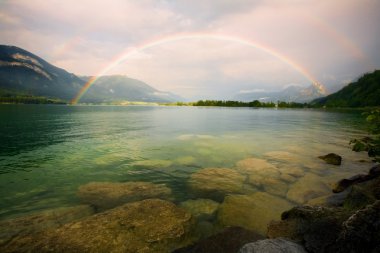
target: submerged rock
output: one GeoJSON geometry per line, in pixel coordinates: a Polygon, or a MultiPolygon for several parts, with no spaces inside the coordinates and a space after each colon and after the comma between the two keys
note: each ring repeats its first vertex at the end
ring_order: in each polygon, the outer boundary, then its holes
{"type": "Polygon", "coordinates": [[[184,156],[177,158],[176,161],[178,164],[186,166],[194,166],[196,165],[196,161],[195,157],[191,156],[184,156]]]}
{"type": "Polygon", "coordinates": [[[347,179],[342,179],[337,182],[332,186],[332,190],[334,193],[338,193],[344,191],[344,190],[352,185],[368,181],[379,177],[380,175],[380,165],[376,165],[369,170],[368,174],[359,174],[351,177],[347,179]]]}
{"type": "Polygon", "coordinates": [[[191,215],[184,210],[167,201],[156,199],[150,199],[137,202],[129,203],[119,207],[91,216],[80,221],[69,223],[55,230],[46,231],[39,234],[18,238],[1,249],[2,252],[110,252],[114,253],[129,252],[156,252],[171,252],[176,249],[188,245],[192,239],[187,237],[191,224],[191,215]]]}
{"type": "Polygon", "coordinates": [[[135,162],[131,165],[141,167],[147,167],[153,169],[161,168],[165,168],[170,167],[173,163],[172,161],[166,160],[161,160],[157,159],[155,160],[144,160],[135,162]]]}
{"type": "Polygon", "coordinates": [[[262,184],[265,191],[271,194],[283,197],[285,197],[287,193],[288,189],[288,185],[284,182],[278,179],[270,178],[265,178],[262,180],[262,184]]]}
{"type": "Polygon", "coordinates": [[[307,252],[303,247],[303,246],[292,241],[287,240],[283,238],[277,238],[275,239],[271,239],[261,240],[251,243],[245,245],[240,249],[239,253],[307,253],[307,252]]]}
{"type": "Polygon", "coordinates": [[[354,184],[366,181],[367,177],[368,176],[363,174],[359,174],[346,179],[342,179],[332,185],[332,190],[334,193],[338,193],[343,191],[347,188],[354,184]]]}
{"type": "Polygon", "coordinates": [[[236,171],[232,169],[224,168],[206,168],[196,172],[192,174],[189,180],[188,184],[191,190],[196,194],[202,196],[213,197],[218,198],[223,197],[227,194],[236,193],[240,193],[244,192],[243,184],[246,177],[242,175],[236,171]]]}
{"type": "Polygon", "coordinates": [[[175,251],[172,253],[233,253],[237,252],[241,247],[247,243],[261,239],[264,239],[264,237],[252,231],[250,231],[240,227],[228,227],[222,231],[205,239],[200,241],[193,245],[175,251]]]}
{"type": "Polygon", "coordinates": [[[208,199],[198,199],[194,200],[188,200],[180,203],[180,206],[189,212],[196,218],[200,220],[208,220],[212,219],[215,215],[218,208],[220,204],[218,202],[208,199]]]}
{"type": "Polygon", "coordinates": [[[269,159],[286,162],[293,162],[297,161],[297,156],[289,152],[283,151],[272,151],[264,154],[264,156],[268,157],[269,159]]]}
{"type": "MultiPolygon", "coordinates": [[[[287,191],[288,186],[285,182],[281,181],[281,174],[278,168],[273,165],[262,159],[253,158],[249,158],[237,162],[236,167],[240,173],[248,175],[248,183],[255,187],[260,188],[271,194],[282,196],[285,196],[287,191]]],[[[292,180],[290,175],[285,179],[292,180]]]]}
{"type": "Polygon", "coordinates": [[[236,167],[239,172],[244,174],[251,175],[256,175],[274,177],[279,177],[280,174],[277,168],[273,165],[267,162],[266,160],[254,158],[250,158],[242,160],[241,160],[237,162],[236,167]]]}
{"type": "Polygon", "coordinates": [[[323,160],[328,164],[337,165],[341,165],[342,157],[334,153],[329,153],[329,154],[322,156],[317,157],[323,160]]]}
{"type": "Polygon", "coordinates": [[[312,199],[307,202],[308,205],[317,206],[334,207],[343,206],[345,200],[350,192],[351,189],[347,189],[344,191],[339,193],[335,193],[319,197],[312,199]]]}
{"type": "Polygon", "coordinates": [[[80,219],[84,217],[89,216],[95,212],[90,206],[84,205],[78,205],[80,206],[66,207],[56,208],[43,211],[20,217],[11,219],[4,220],[0,222],[0,246],[5,244],[10,241],[14,238],[18,236],[24,236],[36,233],[49,228],[57,228],[69,222],[80,219]]]}
{"type": "Polygon", "coordinates": [[[287,198],[292,201],[302,204],[306,202],[311,199],[325,195],[330,193],[329,187],[324,183],[322,178],[312,173],[307,173],[304,177],[300,178],[297,182],[292,185],[287,193],[287,198]]]}
{"type": "Polygon", "coordinates": [[[218,222],[225,226],[239,226],[256,232],[265,235],[267,231],[267,226],[270,221],[279,219],[282,212],[292,207],[292,205],[287,201],[281,198],[262,192],[258,192],[250,195],[230,195],[226,197],[220,208],[218,215],[218,222]]]}
{"type": "Polygon", "coordinates": [[[284,181],[284,182],[291,183],[295,182],[297,179],[296,177],[291,175],[287,173],[281,173],[280,178],[280,179],[284,181]]]}
{"type": "Polygon", "coordinates": [[[166,199],[170,198],[172,190],[166,186],[162,184],[155,184],[148,182],[127,182],[123,183],[107,182],[90,182],[90,183],[80,186],[78,191],[78,195],[84,203],[93,205],[97,210],[104,210],[108,209],[130,202],[137,201],[150,198],[159,198],[166,199]]]}

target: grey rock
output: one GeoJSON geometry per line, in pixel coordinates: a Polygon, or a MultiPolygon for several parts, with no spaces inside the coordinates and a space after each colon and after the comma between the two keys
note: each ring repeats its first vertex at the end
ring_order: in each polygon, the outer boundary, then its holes
{"type": "Polygon", "coordinates": [[[270,239],[262,240],[251,243],[245,245],[240,249],[239,253],[307,253],[307,252],[303,247],[303,246],[292,241],[287,240],[282,238],[278,238],[274,239],[270,239]]]}

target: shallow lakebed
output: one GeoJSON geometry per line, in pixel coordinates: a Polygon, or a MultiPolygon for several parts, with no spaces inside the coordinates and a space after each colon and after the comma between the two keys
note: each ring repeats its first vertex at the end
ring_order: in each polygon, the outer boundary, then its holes
{"type": "MultiPolygon", "coordinates": [[[[126,226],[138,222],[149,228],[150,221],[158,221],[157,226],[168,227],[164,235],[159,233],[152,235],[153,228],[130,234],[122,240],[133,240],[140,243],[134,247],[151,247],[145,243],[156,240],[161,236],[173,238],[188,233],[187,240],[171,241],[158,250],[174,249],[214,233],[227,226],[240,226],[265,236],[267,223],[273,219],[279,219],[282,212],[296,205],[308,203],[314,199],[331,193],[331,184],[339,179],[368,171],[372,164],[365,153],[356,153],[350,150],[349,139],[366,135],[362,117],[359,112],[332,112],[328,111],[272,109],[139,106],[82,106],[0,105],[0,217],[1,221],[0,244],[19,234],[27,235],[51,227],[57,227],[75,220],[83,220],[82,225],[86,231],[88,224],[98,224],[102,229],[103,219],[97,215],[104,213],[119,220],[119,214],[130,215],[126,226]],[[344,157],[340,166],[327,164],[317,157],[332,152],[344,157]],[[153,219],[147,210],[144,217],[133,210],[143,207],[162,211],[164,218],[153,219]],[[117,209],[125,203],[132,203],[128,210],[117,209]]],[[[56,232],[56,238],[73,234],[72,227],[56,232]]]]}

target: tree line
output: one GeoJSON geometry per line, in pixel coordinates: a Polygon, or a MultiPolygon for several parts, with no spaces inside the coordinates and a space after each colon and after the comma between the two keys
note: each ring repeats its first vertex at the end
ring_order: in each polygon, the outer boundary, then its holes
{"type": "Polygon", "coordinates": [[[235,101],[227,100],[200,100],[191,104],[194,106],[210,106],[231,107],[245,107],[266,108],[272,108],[276,107],[283,108],[307,108],[311,107],[311,105],[307,103],[288,102],[282,101],[278,101],[277,103],[271,102],[260,102],[259,100],[255,100],[250,102],[235,101]]]}

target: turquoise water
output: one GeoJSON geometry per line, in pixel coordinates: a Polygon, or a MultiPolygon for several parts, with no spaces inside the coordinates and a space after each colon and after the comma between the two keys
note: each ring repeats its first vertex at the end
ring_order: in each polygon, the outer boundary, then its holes
{"type": "Polygon", "coordinates": [[[308,110],[290,110],[234,108],[169,107],[149,106],[71,106],[37,105],[0,105],[0,218],[4,219],[27,214],[36,211],[58,207],[76,205],[80,203],[77,193],[78,186],[95,181],[119,182],[142,181],[165,184],[173,190],[175,204],[196,197],[188,188],[189,177],[198,170],[210,167],[234,168],[238,161],[250,157],[263,159],[280,168],[299,168],[307,173],[312,173],[322,178],[327,184],[343,176],[352,175],[367,170],[370,164],[365,154],[352,152],[348,144],[350,139],[365,134],[362,116],[357,112],[349,113],[308,110]],[[343,155],[343,165],[337,168],[324,163],[317,157],[332,152],[343,155]],[[276,156],[279,150],[288,153],[281,153],[284,157],[276,156]]]}

